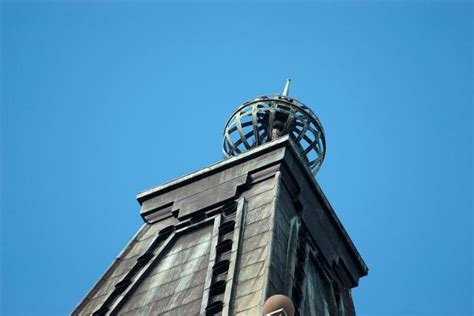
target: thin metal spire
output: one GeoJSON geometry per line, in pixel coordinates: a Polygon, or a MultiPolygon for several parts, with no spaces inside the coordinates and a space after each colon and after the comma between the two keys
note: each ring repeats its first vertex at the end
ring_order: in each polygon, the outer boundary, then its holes
{"type": "Polygon", "coordinates": [[[286,84],[283,91],[281,95],[287,97],[289,93],[290,84],[291,82],[291,78],[288,78],[286,82],[286,84]]]}

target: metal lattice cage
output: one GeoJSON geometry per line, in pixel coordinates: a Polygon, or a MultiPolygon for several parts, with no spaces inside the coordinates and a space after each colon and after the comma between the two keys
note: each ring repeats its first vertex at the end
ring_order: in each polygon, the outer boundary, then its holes
{"type": "Polygon", "coordinates": [[[313,174],[315,175],[319,169],[324,159],[326,147],[324,131],[320,122],[316,115],[306,106],[297,100],[286,96],[277,94],[277,95],[262,96],[243,104],[236,110],[227,123],[224,130],[223,145],[223,151],[226,158],[232,157],[263,144],[271,141],[283,135],[289,134],[294,139],[313,174]]]}

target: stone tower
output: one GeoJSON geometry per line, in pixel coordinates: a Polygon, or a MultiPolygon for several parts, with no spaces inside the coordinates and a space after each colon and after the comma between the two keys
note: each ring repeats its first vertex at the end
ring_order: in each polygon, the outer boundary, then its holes
{"type": "MultiPolygon", "coordinates": [[[[368,269],[315,179],[315,174],[323,162],[325,151],[324,133],[320,122],[311,110],[296,100],[288,97],[289,85],[288,81],[282,94],[257,98],[240,106],[225,127],[223,148],[226,160],[139,194],[140,214],[144,221],[143,225],[117,258],[71,314],[78,315],[262,315],[265,301],[274,294],[282,294],[290,298],[297,315],[355,315],[350,290],[358,285],[359,278],[367,274],[368,269]]],[[[287,310],[275,308],[268,315],[290,315],[287,310]]]]}

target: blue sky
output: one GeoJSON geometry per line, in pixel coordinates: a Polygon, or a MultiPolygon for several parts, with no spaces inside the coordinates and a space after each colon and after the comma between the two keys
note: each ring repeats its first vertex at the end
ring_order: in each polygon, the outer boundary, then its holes
{"type": "Polygon", "coordinates": [[[358,315],[473,315],[472,170],[472,38],[473,7],[470,2],[442,1],[382,1],[197,3],[173,2],[3,1],[1,7],[1,294],[3,315],[63,315],[71,311],[141,225],[135,193],[221,160],[221,133],[229,115],[239,104],[260,94],[280,92],[287,77],[293,77],[291,94],[314,109],[326,130],[327,155],[317,179],[370,269],[369,274],[353,292],[358,315]]]}

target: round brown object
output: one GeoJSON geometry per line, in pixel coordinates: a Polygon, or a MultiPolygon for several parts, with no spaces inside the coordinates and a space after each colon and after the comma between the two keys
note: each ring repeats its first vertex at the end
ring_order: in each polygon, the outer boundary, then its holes
{"type": "Polygon", "coordinates": [[[264,305],[263,310],[264,315],[274,312],[278,310],[282,309],[286,312],[288,316],[294,316],[295,310],[294,306],[291,300],[287,296],[279,294],[277,294],[272,296],[267,299],[264,305]]]}

